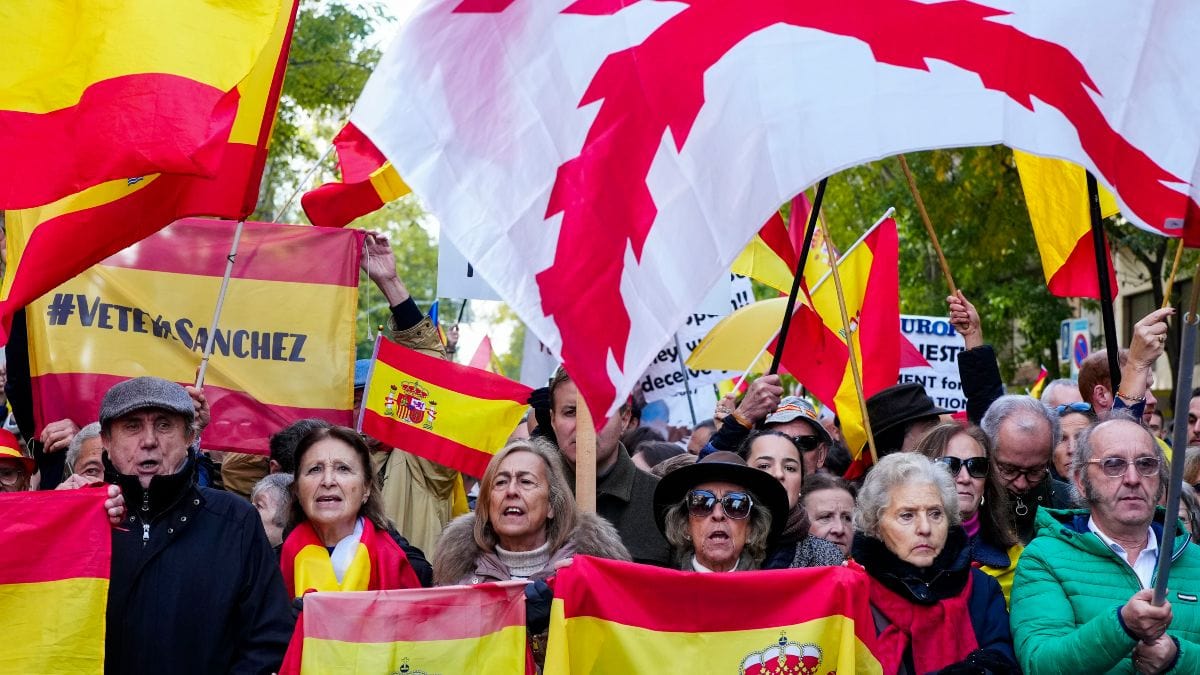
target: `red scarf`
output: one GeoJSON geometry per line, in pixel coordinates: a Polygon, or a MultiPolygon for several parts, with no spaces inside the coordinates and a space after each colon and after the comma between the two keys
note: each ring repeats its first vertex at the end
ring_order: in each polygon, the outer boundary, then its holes
{"type": "Polygon", "coordinates": [[[878,637],[875,655],[880,661],[884,673],[898,673],[906,650],[911,645],[915,673],[929,673],[961,661],[978,648],[967,604],[973,581],[969,575],[963,590],[957,595],[930,605],[917,604],[891,591],[871,575],[870,580],[870,600],[873,608],[885,617],[889,623],[878,637]]]}

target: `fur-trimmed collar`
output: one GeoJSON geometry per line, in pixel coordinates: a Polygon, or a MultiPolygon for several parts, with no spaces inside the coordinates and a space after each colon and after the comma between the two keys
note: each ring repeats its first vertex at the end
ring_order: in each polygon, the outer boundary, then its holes
{"type": "MultiPolygon", "coordinates": [[[[494,551],[482,551],[475,542],[473,532],[476,516],[472,514],[465,514],[449,523],[439,539],[433,565],[435,586],[465,583],[475,583],[508,578],[507,571],[495,556],[494,551]],[[480,577],[477,582],[473,577],[480,577]]],[[[630,556],[614,527],[598,515],[587,513],[578,513],[576,521],[576,526],[568,543],[561,550],[552,552],[550,565],[572,554],[579,554],[618,560],[629,561],[630,556]]]]}

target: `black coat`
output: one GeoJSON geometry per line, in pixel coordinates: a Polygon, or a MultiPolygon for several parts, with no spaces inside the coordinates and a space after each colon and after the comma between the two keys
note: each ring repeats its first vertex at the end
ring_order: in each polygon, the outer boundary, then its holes
{"type": "Polygon", "coordinates": [[[279,567],[254,507],[235,495],[196,486],[192,459],[179,474],[154,477],[149,488],[144,491],[136,478],[117,474],[105,455],[107,478],[121,486],[128,513],[122,527],[113,529],[111,575],[107,615],[105,671],[108,675],[123,673],[271,673],[278,670],[294,627],[279,567]]]}

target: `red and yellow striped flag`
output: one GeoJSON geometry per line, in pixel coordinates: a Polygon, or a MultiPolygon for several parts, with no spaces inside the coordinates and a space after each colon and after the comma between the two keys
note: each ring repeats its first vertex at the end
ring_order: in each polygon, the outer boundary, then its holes
{"type": "Polygon", "coordinates": [[[84,488],[78,490],[0,494],[0,609],[0,634],[6,637],[4,649],[0,649],[0,673],[99,673],[103,671],[107,600],[111,552],[111,528],[103,505],[107,492],[105,488],[84,488]]]}
{"type": "MultiPolygon", "coordinates": [[[[77,192],[38,207],[6,212],[7,267],[0,291],[0,317],[5,325],[13,312],[101,260],[150,235],[180,217],[202,215],[241,220],[254,211],[291,42],[298,0],[285,0],[281,9],[276,2],[277,13],[272,13],[273,28],[251,71],[236,85],[235,114],[216,150],[218,161],[216,175],[209,177],[171,173],[158,173],[91,184],[77,192]]],[[[0,331],[0,345],[7,340],[7,329],[0,331]]]]}
{"type": "Polygon", "coordinates": [[[0,53],[5,66],[0,77],[0,207],[14,209],[37,207],[107,181],[158,172],[182,175],[213,176],[219,168],[222,150],[238,109],[238,86],[264,51],[281,10],[282,0],[143,2],[99,3],[80,0],[61,2],[14,1],[0,6],[0,53]]]}
{"type": "MultiPolygon", "coordinates": [[[[204,387],[212,410],[212,422],[204,433],[205,447],[266,455],[270,432],[301,418],[319,417],[344,426],[352,423],[356,302],[363,232],[250,222],[245,223],[204,387]]],[[[101,397],[115,383],[139,375],[155,375],[178,382],[191,382],[210,333],[210,324],[236,222],[194,218],[179,221],[59,286],[29,306],[30,365],[38,428],[50,421],[69,417],[81,426],[97,419],[101,397]]]]}
{"type": "Polygon", "coordinates": [[[327,183],[303,194],[301,202],[306,214],[314,225],[330,227],[343,227],[358,218],[380,209],[387,203],[407,194],[411,191],[392,165],[368,138],[351,123],[347,123],[333,140],[342,177],[340,182],[327,183]]]}
{"type": "Polygon", "coordinates": [[[382,337],[378,338],[359,420],[359,430],[394,446],[473,476],[482,476],[493,454],[503,446],[525,411],[532,388],[488,372],[419,353],[396,344],[382,337]]]}
{"type": "Polygon", "coordinates": [[[876,633],[868,601],[868,578],[860,571],[837,567],[776,571],[703,574],[676,571],[576,555],[572,564],[560,571],[556,578],[545,673],[703,673],[714,672],[762,675],[781,673],[882,673],[881,665],[870,651],[876,633]]]}
{"type": "Polygon", "coordinates": [[[299,669],[281,668],[281,674],[368,673],[470,673],[484,675],[517,675],[526,671],[525,582],[519,581],[423,589],[353,592],[321,592],[306,595],[296,638],[304,636],[299,669]]]}
{"type": "MultiPolygon", "coordinates": [[[[778,210],[772,215],[731,266],[731,271],[752,278],[785,294],[790,292],[811,209],[807,196],[802,192],[792,200],[788,221],[786,227],[778,210]]],[[[829,270],[831,263],[831,249],[818,228],[814,234],[804,272],[804,280],[809,288],[815,288],[817,283],[829,270]]]]}

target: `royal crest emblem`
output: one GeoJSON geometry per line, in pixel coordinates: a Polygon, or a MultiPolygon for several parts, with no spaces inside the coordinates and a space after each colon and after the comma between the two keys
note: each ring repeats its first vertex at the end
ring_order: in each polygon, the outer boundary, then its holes
{"type": "MultiPolygon", "coordinates": [[[[798,643],[790,641],[782,631],[777,642],[760,652],[751,653],[744,658],[739,669],[739,675],[817,675],[822,662],[822,651],[817,645],[809,643],[798,643]]],[[[835,675],[835,671],[830,671],[829,675],[835,675]]]]}
{"type": "Polygon", "coordinates": [[[436,675],[438,674],[428,672],[412,666],[410,665],[408,656],[401,659],[400,667],[389,675],[436,675]]]}

